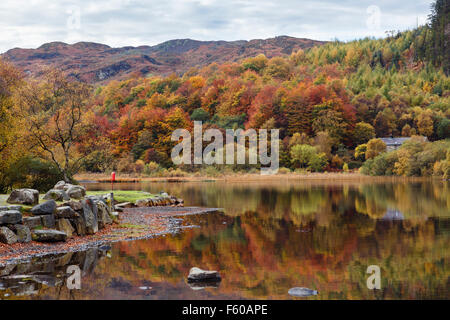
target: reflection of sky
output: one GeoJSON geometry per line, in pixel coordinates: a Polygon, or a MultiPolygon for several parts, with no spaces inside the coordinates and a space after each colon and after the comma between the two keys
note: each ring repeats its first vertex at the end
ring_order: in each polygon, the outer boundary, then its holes
{"type": "Polygon", "coordinates": [[[395,209],[388,209],[382,219],[383,220],[404,220],[404,216],[403,216],[402,212],[399,211],[395,209]]]}
{"type": "Polygon", "coordinates": [[[405,30],[426,22],[432,0],[396,0],[344,0],[340,1],[320,0],[197,0],[100,0],[96,1],[84,0],[63,0],[59,1],[43,0],[1,0],[0,8],[0,53],[15,47],[37,47],[46,42],[59,41],[70,43],[81,41],[89,41],[103,43],[116,47],[132,45],[154,45],[171,39],[190,38],[200,40],[244,40],[273,37],[283,35],[327,41],[332,39],[349,40],[368,36],[383,37],[386,30],[405,30]]]}

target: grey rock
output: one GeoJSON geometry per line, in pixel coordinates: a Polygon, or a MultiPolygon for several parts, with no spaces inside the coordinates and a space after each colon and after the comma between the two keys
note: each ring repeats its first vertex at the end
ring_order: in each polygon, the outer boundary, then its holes
{"type": "Polygon", "coordinates": [[[65,201],[69,201],[70,199],[70,198],[67,193],[64,190],[52,189],[48,191],[43,198],[45,200],[65,201]]]}
{"type": "Polygon", "coordinates": [[[77,185],[72,185],[67,189],[67,193],[69,197],[75,199],[79,199],[83,198],[86,194],[86,190],[84,187],[77,185]]]}
{"type": "Polygon", "coordinates": [[[86,233],[89,234],[94,234],[99,231],[98,230],[98,218],[97,220],[98,210],[97,206],[95,203],[92,199],[83,199],[82,202],[83,209],[82,213],[82,217],[85,223],[86,227],[86,233]]]}
{"type": "Polygon", "coordinates": [[[0,242],[7,244],[12,244],[17,242],[17,237],[14,233],[13,231],[6,227],[0,227],[0,242]]]}
{"type": "Polygon", "coordinates": [[[45,215],[54,214],[56,210],[57,205],[55,201],[54,200],[50,200],[35,206],[31,209],[31,213],[34,215],[45,215]]]}
{"type": "Polygon", "coordinates": [[[81,216],[69,206],[64,206],[62,207],[58,207],[56,210],[56,211],[55,215],[57,219],[64,218],[76,218],[81,216]]]}
{"type": "Polygon", "coordinates": [[[22,222],[22,215],[19,211],[13,210],[9,210],[7,211],[1,211],[0,214],[0,224],[16,224],[22,222]]]}
{"type": "Polygon", "coordinates": [[[16,233],[17,237],[17,241],[21,243],[27,243],[31,241],[32,240],[31,236],[31,232],[28,226],[22,225],[17,224],[16,226],[15,224],[16,233]]]}
{"type": "Polygon", "coordinates": [[[207,271],[196,267],[192,267],[194,268],[191,268],[188,276],[188,282],[195,282],[200,281],[198,282],[213,281],[211,282],[217,281],[215,282],[221,281],[221,277],[217,271],[207,271]]]}
{"type": "Polygon", "coordinates": [[[11,193],[6,202],[12,204],[34,205],[39,203],[39,192],[38,190],[30,189],[16,189],[11,192],[11,193]]]}
{"type": "Polygon", "coordinates": [[[65,219],[58,219],[56,222],[56,229],[60,231],[65,232],[67,236],[67,238],[71,238],[75,230],[72,226],[69,220],[65,219]]]}
{"type": "Polygon", "coordinates": [[[48,230],[34,230],[32,234],[32,238],[34,241],[43,242],[55,242],[66,241],[67,239],[67,234],[64,232],[56,230],[52,230],[50,229],[48,230]]]}
{"type": "Polygon", "coordinates": [[[41,218],[41,222],[44,227],[49,228],[55,228],[56,223],[55,218],[56,217],[52,214],[50,215],[42,215],[41,218]]]}
{"type": "Polygon", "coordinates": [[[98,210],[97,216],[98,222],[98,227],[99,229],[103,229],[106,225],[111,224],[112,224],[113,220],[110,216],[110,212],[109,208],[106,204],[101,201],[96,202],[96,203],[98,210]]]}
{"type": "Polygon", "coordinates": [[[306,297],[316,295],[318,294],[318,291],[307,288],[301,287],[296,287],[289,289],[288,294],[297,297],[306,297]]]}
{"type": "Polygon", "coordinates": [[[54,189],[60,190],[64,190],[64,188],[66,184],[66,182],[62,180],[62,181],[57,182],[54,187],[54,189]]]}
{"type": "Polygon", "coordinates": [[[10,205],[6,206],[0,206],[0,212],[3,211],[7,211],[11,210],[18,211],[22,211],[22,206],[20,205],[10,205]]]}
{"type": "Polygon", "coordinates": [[[42,226],[42,221],[40,216],[35,216],[37,217],[23,217],[23,224],[29,228],[31,229],[34,228],[41,226],[42,226]]]}
{"type": "Polygon", "coordinates": [[[76,232],[79,236],[85,236],[86,234],[86,225],[83,218],[81,216],[78,218],[70,218],[69,220],[72,226],[76,232]]]}
{"type": "Polygon", "coordinates": [[[63,206],[67,206],[71,207],[74,211],[82,211],[83,207],[82,208],[82,203],[79,201],[72,201],[74,200],[67,202],[63,204],[63,206]]]}

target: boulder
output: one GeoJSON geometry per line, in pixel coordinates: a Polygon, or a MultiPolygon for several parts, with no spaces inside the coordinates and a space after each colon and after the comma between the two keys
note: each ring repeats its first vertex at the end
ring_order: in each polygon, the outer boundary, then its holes
{"type": "Polygon", "coordinates": [[[84,187],[77,185],[72,185],[68,188],[67,189],[67,193],[69,197],[75,199],[79,199],[83,198],[86,194],[86,190],[84,187]]]}
{"type": "Polygon", "coordinates": [[[289,289],[288,294],[297,297],[306,297],[319,294],[318,293],[318,291],[307,288],[301,287],[296,287],[289,289]]]}
{"type": "Polygon", "coordinates": [[[101,201],[96,202],[96,203],[98,210],[97,216],[98,222],[98,227],[99,229],[103,229],[106,225],[111,224],[112,224],[113,220],[110,216],[110,210],[108,206],[103,202],[101,201]]]}
{"type": "Polygon", "coordinates": [[[54,214],[56,210],[57,205],[55,201],[54,200],[50,200],[35,206],[31,209],[31,213],[36,216],[37,215],[45,215],[54,214]]]}
{"type": "Polygon", "coordinates": [[[82,217],[84,221],[86,228],[86,233],[89,234],[94,234],[99,231],[98,230],[98,218],[97,220],[98,210],[97,206],[95,203],[92,199],[83,199],[82,202],[83,209],[82,213],[82,217]]]}
{"type": "Polygon", "coordinates": [[[0,212],[3,211],[10,211],[8,210],[20,211],[21,213],[22,209],[22,206],[20,205],[9,205],[7,206],[0,206],[0,212]]]}
{"type": "Polygon", "coordinates": [[[16,189],[11,192],[11,193],[6,202],[12,204],[34,205],[39,203],[39,192],[38,190],[30,189],[16,189]]]}
{"type": "Polygon", "coordinates": [[[24,225],[31,229],[41,226],[42,226],[42,221],[40,216],[36,216],[34,217],[23,217],[23,225],[24,225]]]}
{"type": "Polygon", "coordinates": [[[86,225],[83,218],[81,216],[77,218],[72,218],[68,219],[76,232],[79,236],[85,236],[86,234],[86,225]]]}
{"type": "Polygon", "coordinates": [[[71,200],[73,201],[66,202],[62,205],[64,206],[68,206],[70,207],[75,211],[82,211],[83,207],[82,208],[82,203],[79,201],[75,201],[71,200]]]}
{"type": "Polygon", "coordinates": [[[215,282],[221,281],[221,277],[217,271],[207,271],[196,267],[192,267],[194,268],[191,268],[188,276],[188,282],[204,282],[208,281],[215,282]]]}
{"type": "Polygon", "coordinates": [[[15,227],[15,229],[17,237],[17,241],[21,243],[27,243],[31,241],[31,239],[32,241],[30,228],[24,225],[17,224],[13,227],[15,227]]]}
{"type": "Polygon", "coordinates": [[[81,216],[69,206],[64,206],[62,207],[58,207],[56,210],[56,211],[55,215],[57,219],[66,218],[76,218],[81,216]]]}
{"type": "Polygon", "coordinates": [[[56,183],[54,187],[54,189],[59,190],[64,190],[66,183],[65,181],[60,181],[56,183]]]}
{"type": "Polygon", "coordinates": [[[56,222],[56,229],[65,233],[66,233],[68,239],[72,237],[75,230],[72,226],[69,220],[62,218],[64,219],[58,219],[56,222]]]}
{"type": "Polygon", "coordinates": [[[0,211],[0,225],[3,224],[16,224],[22,222],[22,215],[19,211],[13,210],[9,210],[7,211],[0,211]]]}
{"type": "Polygon", "coordinates": [[[52,189],[48,191],[43,198],[45,200],[65,201],[71,200],[67,193],[64,190],[52,189]]]}
{"type": "Polygon", "coordinates": [[[0,227],[0,242],[7,244],[12,244],[17,242],[17,237],[13,231],[6,227],[0,227]]]}
{"type": "Polygon", "coordinates": [[[49,228],[55,228],[56,223],[55,218],[56,217],[52,214],[50,215],[44,215],[40,216],[41,218],[41,222],[44,227],[49,228]]]}
{"type": "Polygon", "coordinates": [[[47,230],[34,230],[32,234],[32,238],[34,241],[43,242],[55,242],[66,241],[67,239],[67,234],[64,232],[56,230],[49,229],[47,230]]]}

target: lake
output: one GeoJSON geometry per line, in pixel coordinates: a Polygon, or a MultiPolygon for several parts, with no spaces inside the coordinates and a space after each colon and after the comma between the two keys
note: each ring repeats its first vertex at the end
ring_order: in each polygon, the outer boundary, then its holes
{"type": "MultiPolygon", "coordinates": [[[[185,217],[183,224],[196,227],[181,229],[177,234],[160,236],[153,239],[115,243],[109,247],[78,253],[83,269],[80,290],[67,290],[62,277],[48,277],[53,273],[64,271],[65,263],[74,259],[74,254],[38,259],[29,264],[15,266],[16,271],[33,269],[37,277],[32,286],[24,279],[12,278],[0,284],[0,297],[7,299],[97,299],[448,299],[450,244],[450,183],[441,181],[381,183],[357,182],[205,182],[116,184],[115,188],[157,192],[164,191],[184,199],[185,205],[223,208],[225,212],[185,217]],[[220,272],[222,279],[221,283],[204,286],[191,286],[185,281],[190,268],[194,266],[220,272]],[[372,265],[380,267],[381,290],[369,290],[367,286],[367,268],[372,265]],[[319,291],[317,295],[304,298],[291,297],[287,292],[294,287],[304,287],[319,291]]],[[[89,190],[109,190],[110,184],[85,184],[89,190]]]]}

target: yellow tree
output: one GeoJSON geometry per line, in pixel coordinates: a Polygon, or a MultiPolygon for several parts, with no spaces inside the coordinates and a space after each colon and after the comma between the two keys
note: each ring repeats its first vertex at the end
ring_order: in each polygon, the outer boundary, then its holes
{"type": "Polygon", "coordinates": [[[69,81],[62,72],[48,69],[45,73],[42,81],[31,80],[18,91],[17,99],[18,101],[17,116],[21,118],[23,125],[27,129],[25,133],[33,150],[54,163],[62,174],[65,181],[69,181],[71,177],[76,171],[82,158],[76,151],[76,144],[81,141],[86,128],[83,119],[83,109],[89,96],[90,90],[87,85],[77,82],[69,81]]]}

